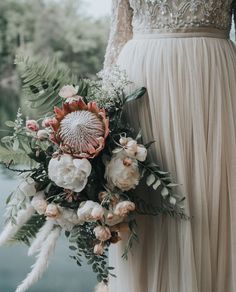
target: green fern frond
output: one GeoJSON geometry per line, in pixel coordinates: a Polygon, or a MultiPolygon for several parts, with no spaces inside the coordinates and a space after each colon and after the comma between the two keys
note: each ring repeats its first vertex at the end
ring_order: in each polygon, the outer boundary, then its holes
{"type": "Polygon", "coordinates": [[[14,242],[24,243],[29,246],[32,239],[36,237],[36,235],[45,222],[45,216],[43,215],[34,214],[29,220],[27,223],[22,226],[22,227],[16,234],[9,242],[10,243],[16,243],[14,242]]]}
{"type": "Polygon", "coordinates": [[[33,160],[28,156],[24,150],[19,149],[16,151],[15,151],[12,149],[8,149],[0,145],[0,162],[3,163],[7,163],[12,162],[13,164],[17,164],[28,165],[32,166],[33,160]]]}
{"type": "Polygon", "coordinates": [[[71,74],[70,70],[64,65],[60,64],[56,58],[52,60],[39,61],[23,56],[16,56],[15,63],[19,69],[23,84],[23,92],[29,102],[32,109],[37,109],[39,113],[45,114],[52,111],[53,107],[61,103],[62,99],[58,95],[59,91],[61,87],[67,84],[77,84],[77,78],[71,74]]]}

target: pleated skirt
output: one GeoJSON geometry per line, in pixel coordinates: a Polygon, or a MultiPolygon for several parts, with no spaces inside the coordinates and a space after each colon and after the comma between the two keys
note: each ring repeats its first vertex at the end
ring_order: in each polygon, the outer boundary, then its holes
{"type": "MultiPolygon", "coordinates": [[[[110,265],[115,267],[116,278],[111,277],[109,291],[114,292],[236,292],[236,46],[229,40],[210,37],[166,38],[140,38],[129,40],[119,56],[118,65],[126,71],[135,88],[146,86],[148,94],[141,99],[130,104],[127,109],[127,119],[138,132],[141,128],[144,142],[156,140],[152,148],[150,158],[161,165],[164,170],[170,171],[175,181],[180,184],[179,191],[186,196],[186,213],[192,217],[189,221],[183,221],[162,216],[153,217],[137,216],[139,242],[134,247],[127,261],[121,258],[124,250],[125,242],[110,247],[110,265]]],[[[149,190],[140,195],[149,197],[149,190]]]]}

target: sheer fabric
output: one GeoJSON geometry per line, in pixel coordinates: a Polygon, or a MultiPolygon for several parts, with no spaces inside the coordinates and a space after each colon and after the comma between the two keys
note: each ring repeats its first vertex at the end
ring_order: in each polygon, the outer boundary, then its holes
{"type": "MultiPolygon", "coordinates": [[[[186,195],[186,208],[192,219],[186,222],[164,217],[137,217],[140,241],[134,248],[127,262],[121,258],[125,242],[110,247],[110,265],[115,267],[116,278],[111,278],[109,292],[236,292],[236,233],[234,229],[236,222],[236,128],[236,47],[228,38],[232,11],[231,7],[232,1],[211,0],[213,1],[181,0],[177,1],[139,0],[122,0],[115,1],[112,33],[106,56],[106,66],[116,63],[127,72],[135,87],[146,86],[149,95],[133,103],[127,109],[127,118],[137,130],[142,127],[144,143],[154,139],[156,143],[152,149],[151,157],[172,173],[175,180],[181,184],[179,190],[186,195]],[[161,4],[167,4],[176,12],[182,3],[189,9],[191,3],[197,5],[195,28],[187,23],[184,29],[177,27],[170,31],[167,27],[157,28],[156,20],[162,19],[161,4]],[[207,3],[219,8],[206,17],[212,20],[221,18],[220,13],[224,14],[224,24],[220,27],[202,20],[202,26],[197,25],[198,17],[207,3]],[[123,27],[126,20],[128,32],[123,40],[119,31],[119,24],[123,27]],[[142,31],[140,24],[140,13],[144,19],[142,31]],[[156,17],[150,16],[150,11],[155,11],[156,17]],[[119,11],[121,23],[116,19],[119,11]]],[[[144,188],[137,191],[143,196],[149,197],[149,191],[144,188]]],[[[166,17],[166,24],[174,13],[168,10],[166,17]]],[[[190,10],[185,10],[184,18],[189,19],[190,10]]]]}

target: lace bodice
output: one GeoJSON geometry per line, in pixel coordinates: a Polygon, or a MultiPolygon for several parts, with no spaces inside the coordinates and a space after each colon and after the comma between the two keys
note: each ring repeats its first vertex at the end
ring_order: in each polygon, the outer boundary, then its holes
{"type": "Polygon", "coordinates": [[[223,30],[228,30],[231,23],[231,8],[232,0],[130,0],[130,4],[134,11],[133,22],[133,30],[137,32],[149,32],[154,30],[174,31],[177,29],[182,29],[198,27],[211,27],[223,30]]]}
{"type": "Polygon", "coordinates": [[[201,29],[219,30],[225,32],[225,34],[229,33],[231,25],[231,16],[235,6],[236,0],[113,0],[112,15],[112,21],[110,37],[105,60],[105,67],[109,66],[114,63],[123,45],[131,38],[134,33],[153,33],[168,32],[168,33],[181,31],[181,32],[198,30],[201,29]]]}

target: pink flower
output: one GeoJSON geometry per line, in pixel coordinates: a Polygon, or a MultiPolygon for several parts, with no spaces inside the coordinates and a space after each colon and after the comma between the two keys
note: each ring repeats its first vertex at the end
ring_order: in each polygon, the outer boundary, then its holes
{"type": "Polygon", "coordinates": [[[45,118],[42,122],[42,127],[46,128],[51,126],[55,121],[55,119],[51,118],[45,118]]]}
{"type": "Polygon", "coordinates": [[[105,226],[98,226],[94,228],[94,232],[95,236],[98,240],[103,241],[103,242],[109,240],[111,237],[111,233],[109,228],[105,226]]]}
{"type": "Polygon", "coordinates": [[[46,216],[50,218],[55,219],[59,218],[61,214],[60,213],[59,209],[58,209],[57,205],[52,203],[53,204],[49,204],[46,209],[45,216],[46,216]]]}
{"type": "Polygon", "coordinates": [[[28,129],[32,131],[37,132],[39,129],[39,123],[38,125],[37,121],[33,120],[27,120],[26,123],[27,130],[28,129]]]}
{"type": "Polygon", "coordinates": [[[116,206],[114,212],[115,215],[123,217],[127,215],[130,212],[135,210],[135,204],[133,202],[127,201],[121,201],[123,202],[119,202],[116,206]]]}
{"type": "Polygon", "coordinates": [[[94,254],[98,255],[102,255],[104,252],[104,248],[102,244],[96,244],[94,247],[94,254]]]}

